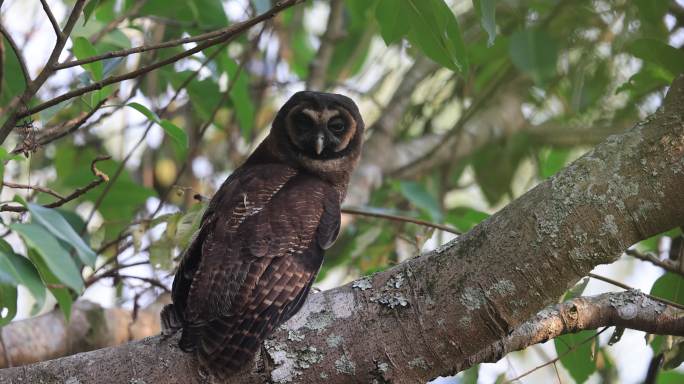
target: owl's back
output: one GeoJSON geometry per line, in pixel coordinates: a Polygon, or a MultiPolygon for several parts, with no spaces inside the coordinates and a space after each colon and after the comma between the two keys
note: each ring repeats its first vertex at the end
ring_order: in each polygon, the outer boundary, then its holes
{"type": "Polygon", "coordinates": [[[304,302],[322,262],[324,252],[336,238],[340,223],[340,197],[336,189],[329,183],[315,176],[283,164],[246,164],[234,172],[212,199],[203,218],[198,234],[184,255],[174,281],[172,294],[174,304],[165,309],[163,317],[166,327],[182,327],[181,348],[187,351],[195,351],[203,365],[220,374],[236,371],[252,358],[262,341],[280,324],[296,313],[304,302]]]}

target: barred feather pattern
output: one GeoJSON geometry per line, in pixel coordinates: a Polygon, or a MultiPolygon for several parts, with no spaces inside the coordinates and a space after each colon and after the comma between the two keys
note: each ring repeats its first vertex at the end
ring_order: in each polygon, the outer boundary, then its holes
{"type": "Polygon", "coordinates": [[[220,377],[225,377],[245,366],[253,357],[264,339],[280,324],[297,312],[304,302],[322,262],[324,250],[331,246],[337,236],[340,225],[340,198],[338,190],[328,182],[284,164],[271,163],[242,166],[226,181],[209,204],[197,236],[184,255],[174,281],[172,293],[174,304],[164,309],[163,322],[167,328],[182,328],[180,346],[183,350],[195,352],[202,366],[220,377]]]}

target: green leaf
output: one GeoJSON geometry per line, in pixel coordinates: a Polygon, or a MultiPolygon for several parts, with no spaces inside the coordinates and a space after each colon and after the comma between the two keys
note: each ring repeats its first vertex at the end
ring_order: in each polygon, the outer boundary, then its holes
{"type": "Polygon", "coordinates": [[[468,69],[468,63],[465,46],[463,41],[458,23],[453,13],[443,0],[407,0],[410,13],[409,21],[412,29],[409,34],[409,40],[417,46],[427,56],[441,65],[461,73],[466,73],[468,69]]]}
{"type": "Polygon", "coordinates": [[[667,80],[669,82],[673,80],[676,75],[684,72],[684,52],[667,44],[660,40],[649,38],[645,38],[636,40],[627,46],[627,51],[637,57],[647,62],[655,64],[659,66],[668,72],[669,76],[667,80]]]}
{"type": "Polygon", "coordinates": [[[410,28],[409,19],[410,11],[408,1],[384,0],[380,0],[375,10],[375,17],[380,27],[380,34],[387,45],[395,43],[399,41],[408,34],[410,28]]]}
{"type": "Polygon", "coordinates": [[[75,248],[80,259],[85,265],[94,266],[97,256],[95,253],[76,232],[73,228],[60,213],[56,210],[48,208],[29,202],[27,206],[32,215],[32,219],[41,225],[56,237],[62,240],[75,248]]]}
{"type": "Polygon", "coordinates": [[[0,327],[1,327],[11,322],[16,315],[17,311],[17,289],[15,285],[0,283],[0,327]]]}
{"type": "Polygon", "coordinates": [[[83,25],[86,25],[89,19],[95,10],[103,3],[108,0],[91,0],[84,6],[83,10],[84,16],[84,20],[83,25]]]}
{"type": "Polygon", "coordinates": [[[465,371],[464,370],[463,375],[459,383],[462,384],[477,384],[479,375],[479,371],[480,365],[478,364],[474,366],[473,366],[465,371]]]}
{"type": "Polygon", "coordinates": [[[423,210],[429,214],[432,219],[438,222],[442,222],[442,212],[438,200],[430,193],[427,190],[422,184],[410,181],[401,181],[399,184],[400,190],[403,196],[411,202],[416,207],[423,210]]]}
{"type": "Polygon", "coordinates": [[[63,281],[51,272],[50,268],[46,262],[45,258],[41,257],[35,249],[29,249],[28,252],[29,259],[33,262],[40,274],[41,278],[57,301],[60,309],[64,315],[67,321],[69,321],[71,313],[71,309],[73,302],[72,294],[68,288],[56,287],[63,284],[63,281]]]}
{"type": "MultiPolygon", "coordinates": [[[[684,278],[671,272],[667,272],[655,281],[651,289],[650,294],[654,296],[662,298],[684,305],[684,278]]],[[[661,353],[666,346],[665,345],[663,336],[657,335],[649,343],[655,354],[661,353]]]]}
{"type": "Polygon", "coordinates": [[[450,209],[446,217],[446,222],[452,225],[462,232],[466,232],[490,216],[489,214],[469,207],[455,207],[457,208],[450,209]]]}
{"type": "Polygon", "coordinates": [[[152,111],[145,106],[136,102],[132,102],[125,105],[128,106],[136,110],[145,116],[151,121],[161,125],[161,121],[157,114],[152,111]]]}
{"type": "Polygon", "coordinates": [[[554,343],[558,356],[562,356],[560,359],[561,364],[565,367],[573,378],[578,383],[583,383],[596,371],[597,367],[592,355],[592,342],[588,341],[581,345],[579,344],[591,337],[596,336],[597,332],[593,329],[572,334],[568,334],[560,336],[554,339],[554,343]],[[571,348],[575,348],[573,351],[564,356],[571,348]]]}
{"type": "Polygon", "coordinates": [[[168,120],[162,120],[160,125],[171,139],[175,141],[183,148],[189,148],[188,137],[185,131],[181,128],[174,124],[168,120]]]}
{"type": "Polygon", "coordinates": [[[12,264],[13,268],[16,273],[16,278],[20,284],[26,287],[34,298],[35,302],[31,312],[33,316],[44,306],[46,295],[45,287],[36,268],[29,259],[13,252],[10,247],[9,253],[6,249],[10,246],[3,239],[4,244],[1,248],[0,253],[2,253],[4,257],[7,257],[12,264]]]}
{"type": "Polygon", "coordinates": [[[558,54],[558,50],[556,42],[544,31],[535,29],[526,29],[521,31],[516,32],[511,36],[509,46],[509,55],[513,63],[517,68],[531,76],[535,83],[541,84],[550,78],[555,74],[558,54]]]}
{"type": "Polygon", "coordinates": [[[538,168],[539,176],[544,179],[554,175],[559,171],[564,168],[568,160],[570,153],[570,149],[560,148],[561,149],[554,148],[542,150],[539,155],[538,168]]]}
{"type": "Polygon", "coordinates": [[[585,277],[566,292],[562,297],[561,302],[571,300],[577,297],[581,296],[584,291],[590,280],[588,277],[585,277]]]}
{"type": "Polygon", "coordinates": [[[133,102],[126,105],[141,113],[151,121],[156,123],[161,126],[168,136],[183,148],[188,148],[188,137],[185,131],[168,120],[161,120],[156,114],[146,107],[136,102],[133,102]]]}
{"type": "MultiPolygon", "coordinates": [[[[49,271],[63,284],[73,289],[77,292],[81,292],[84,287],[83,280],[77,266],[67,251],[63,248],[52,234],[42,227],[37,224],[32,223],[28,224],[20,223],[15,223],[9,227],[19,234],[24,240],[27,246],[34,249],[41,260],[49,271]]],[[[44,275],[45,271],[41,271],[40,266],[36,265],[40,273],[44,275]]]]}
{"type": "MultiPolygon", "coordinates": [[[[95,56],[97,55],[97,52],[89,40],[83,37],[77,37],[73,39],[73,54],[80,60],[95,56]]],[[[96,61],[94,62],[82,65],[84,69],[88,71],[91,75],[93,80],[96,81],[102,80],[103,74],[103,65],[102,61],[96,61]]]]}
{"type": "Polygon", "coordinates": [[[496,25],[495,16],[496,0],[473,0],[473,4],[475,9],[477,13],[480,18],[480,23],[482,27],[488,34],[488,38],[487,45],[490,47],[494,45],[496,34],[496,25]]]}
{"type": "Polygon", "coordinates": [[[0,250],[0,284],[13,285],[15,286],[19,283],[18,274],[11,261],[8,254],[5,253],[4,250],[0,250]]]}
{"type": "Polygon", "coordinates": [[[658,374],[657,384],[680,384],[684,382],[684,373],[673,371],[666,372],[662,372],[658,374]]]}

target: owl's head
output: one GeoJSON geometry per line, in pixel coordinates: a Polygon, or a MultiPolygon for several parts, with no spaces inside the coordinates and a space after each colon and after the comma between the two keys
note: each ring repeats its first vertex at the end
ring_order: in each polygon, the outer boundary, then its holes
{"type": "Polygon", "coordinates": [[[364,123],[356,105],[351,99],[342,95],[322,92],[302,91],[292,96],[279,111],[274,122],[272,134],[277,135],[278,142],[286,148],[280,148],[288,158],[293,158],[301,166],[312,172],[319,173],[336,169],[341,170],[354,167],[360,154],[363,139],[364,123]]]}

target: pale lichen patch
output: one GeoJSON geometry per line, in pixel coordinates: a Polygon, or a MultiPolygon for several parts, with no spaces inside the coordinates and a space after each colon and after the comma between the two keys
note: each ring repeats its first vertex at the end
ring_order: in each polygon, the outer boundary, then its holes
{"type": "Polygon", "coordinates": [[[481,290],[470,287],[466,287],[461,294],[459,300],[461,304],[471,311],[479,309],[486,301],[486,298],[481,290]]]}
{"type": "Polygon", "coordinates": [[[327,345],[331,348],[335,348],[342,344],[344,340],[342,336],[337,335],[333,334],[331,334],[327,337],[326,341],[327,345]]]}
{"type": "Polygon", "coordinates": [[[73,377],[69,377],[65,382],[65,384],[81,384],[81,382],[77,379],[79,378],[73,377]]]}
{"type": "Polygon", "coordinates": [[[600,234],[603,235],[609,234],[614,236],[618,234],[618,228],[615,222],[615,217],[611,214],[609,214],[604,217],[604,220],[601,226],[601,230],[600,234]]]}
{"type": "Polygon", "coordinates": [[[345,291],[343,291],[334,295],[332,298],[331,308],[334,315],[337,319],[342,319],[350,317],[353,313],[354,299],[353,293],[345,291]]]}
{"type": "Polygon", "coordinates": [[[363,291],[367,290],[372,288],[372,284],[369,278],[364,278],[357,280],[352,284],[352,288],[359,289],[363,291]]]}
{"type": "Polygon", "coordinates": [[[348,358],[345,353],[345,355],[335,361],[335,367],[337,372],[341,374],[349,375],[353,376],[356,372],[356,368],[355,363],[348,358]]]}
{"type": "Polygon", "coordinates": [[[424,370],[428,370],[429,368],[428,364],[424,358],[419,356],[415,358],[408,362],[409,367],[413,369],[417,369],[418,368],[424,370]]]}

